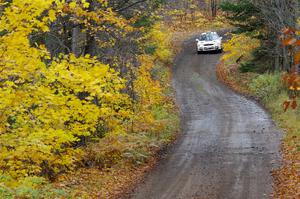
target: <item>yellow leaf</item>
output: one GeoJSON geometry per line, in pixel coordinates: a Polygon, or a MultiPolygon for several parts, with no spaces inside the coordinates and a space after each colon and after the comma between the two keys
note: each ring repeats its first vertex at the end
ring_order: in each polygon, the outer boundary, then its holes
{"type": "Polygon", "coordinates": [[[54,10],[50,10],[48,15],[49,15],[50,22],[51,20],[52,22],[56,20],[56,14],[54,10]]]}
{"type": "Polygon", "coordinates": [[[76,6],[76,2],[73,2],[69,3],[70,8],[74,9],[76,6]]]}
{"type": "Polygon", "coordinates": [[[83,7],[85,8],[89,8],[90,4],[91,3],[86,2],[86,0],[82,0],[83,7]]]}

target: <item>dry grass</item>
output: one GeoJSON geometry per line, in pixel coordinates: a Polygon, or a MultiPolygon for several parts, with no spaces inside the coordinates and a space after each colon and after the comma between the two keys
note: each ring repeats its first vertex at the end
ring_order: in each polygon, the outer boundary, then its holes
{"type": "Polygon", "coordinates": [[[84,168],[79,170],[73,175],[61,176],[59,180],[55,184],[57,188],[65,189],[69,194],[72,198],[100,199],[117,199],[125,197],[132,189],[143,177],[156,163],[156,158],[151,158],[148,163],[142,166],[136,167],[128,166],[121,168],[112,168],[105,170],[101,170],[94,168],[84,168]]]}
{"type": "Polygon", "coordinates": [[[238,68],[238,64],[225,64],[223,60],[217,67],[217,73],[218,79],[231,88],[235,91],[242,94],[247,96],[251,96],[249,86],[250,81],[255,78],[259,75],[255,73],[241,73],[238,68]]]}
{"type": "Polygon", "coordinates": [[[279,199],[284,198],[300,198],[300,135],[300,117],[299,106],[297,110],[289,110],[283,113],[282,102],[287,99],[287,94],[282,94],[276,99],[267,104],[267,108],[271,111],[273,117],[277,124],[286,132],[282,145],[282,151],[284,158],[283,166],[279,169],[273,172],[274,177],[276,186],[275,189],[274,197],[279,199]]]}

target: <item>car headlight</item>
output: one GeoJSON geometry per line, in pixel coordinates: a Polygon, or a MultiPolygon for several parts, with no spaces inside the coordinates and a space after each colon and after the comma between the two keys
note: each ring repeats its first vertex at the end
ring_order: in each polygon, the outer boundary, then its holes
{"type": "Polygon", "coordinates": [[[219,42],[215,44],[215,46],[221,48],[221,43],[219,42]]]}

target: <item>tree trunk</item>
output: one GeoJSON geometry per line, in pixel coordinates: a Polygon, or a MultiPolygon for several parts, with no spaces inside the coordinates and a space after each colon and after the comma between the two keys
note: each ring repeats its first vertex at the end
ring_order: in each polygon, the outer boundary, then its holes
{"type": "Polygon", "coordinates": [[[217,15],[217,4],[216,0],[211,0],[211,4],[212,18],[215,18],[217,15]]]}
{"type": "Polygon", "coordinates": [[[92,56],[96,56],[96,50],[97,46],[95,36],[94,36],[89,33],[87,33],[87,39],[85,49],[85,54],[88,54],[92,56]]]}
{"type": "Polygon", "coordinates": [[[73,54],[77,57],[79,57],[81,55],[80,42],[80,32],[81,34],[80,26],[77,25],[77,26],[72,29],[72,45],[71,49],[73,54]]]}
{"type": "Polygon", "coordinates": [[[276,43],[275,53],[274,66],[275,71],[280,71],[282,66],[280,68],[280,66],[281,62],[280,64],[281,54],[282,54],[281,51],[282,51],[281,49],[280,40],[277,40],[276,43]]]}

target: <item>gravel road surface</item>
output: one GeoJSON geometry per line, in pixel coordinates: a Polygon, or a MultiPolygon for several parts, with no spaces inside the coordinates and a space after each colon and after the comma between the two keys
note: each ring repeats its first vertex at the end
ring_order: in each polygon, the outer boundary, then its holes
{"type": "Polygon", "coordinates": [[[255,102],[233,92],[217,80],[215,70],[221,54],[211,53],[198,55],[195,50],[195,40],[185,42],[182,53],[177,56],[173,71],[173,84],[176,91],[177,102],[181,110],[182,134],[177,143],[172,147],[154,170],[148,174],[143,183],[133,192],[132,199],[249,199],[260,199],[269,198],[272,191],[272,179],[270,171],[278,166],[280,161],[279,149],[281,134],[276,128],[267,112],[255,102]]]}

